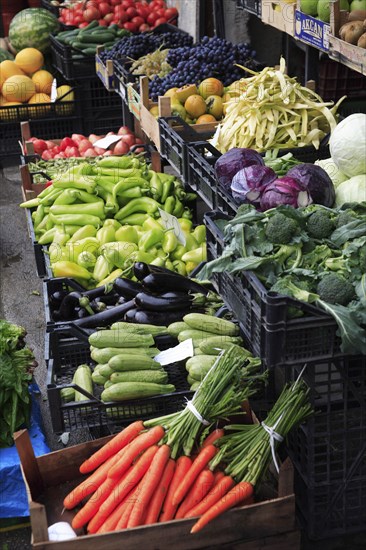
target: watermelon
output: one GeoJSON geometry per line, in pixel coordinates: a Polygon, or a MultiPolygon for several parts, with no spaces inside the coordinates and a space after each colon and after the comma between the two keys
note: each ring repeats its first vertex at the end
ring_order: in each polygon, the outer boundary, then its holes
{"type": "Polygon", "coordinates": [[[17,52],[27,47],[32,47],[44,52],[50,47],[50,40],[49,35],[58,31],[60,27],[60,23],[54,15],[46,9],[40,8],[27,8],[16,14],[10,23],[9,30],[9,39],[12,46],[17,52]]]}
{"type": "Polygon", "coordinates": [[[14,56],[8,51],[2,48],[0,48],[0,62],[4,61],[5,60],[14,60],[14,56]]]}

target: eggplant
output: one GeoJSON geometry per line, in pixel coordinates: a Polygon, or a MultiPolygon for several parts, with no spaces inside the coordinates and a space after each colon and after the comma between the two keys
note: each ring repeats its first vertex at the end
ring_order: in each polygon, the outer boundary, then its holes
{"type": "Polygon", "coordinates": [[[172,291],[168,292],[165,292],[161,294],[159,294],[159,297],[166,299],[181,299],[183,300],[187,298],[187,295],[189,298],[189,296],[186,292],[178,291],[172,291]]]}
{"type": "Polygon", "coordinates": [[[107,295],[98,297],[93,300],[94,303],[103,303],[106,305],[112,305],[112,306],[117,304],[119,299],[119,296],[115,294],[109,294],[107,295]]]}
{"type": "Polygon", "coordinates": [[[90,316],[87,311],[83,308],[79,308],[77,312],[77,315],[78,319],[82,319],[90,316]]]}
{"type": "Polygon", "coordinates": [[[134,300],[137,307],[144,310],[160,312],[158,311],[176,311],[181,309],[190,308],[191,300],[188,294],[183,294],[183,298],[179,297],[169,298],[163,298],[159,296],[155,296],[151,294],[143,292],[141,292],[136,295],[134,300]]]}
{"type": "Polygon", "coordinates": [[[62,301],[59,308],[59,312],[61,319],[65,320],[69,320],[75,317],[74,311],[76,307],[80,306],[80,300],[82,297],[82,293],[74,291],[67,294],[62,301]]]}
{"type": "Polygon", "coordinates": [[[147,263],[142,262],[135,262],[134,265],[133,269],[135,277],[140,281],[141,281],[147,276],[151,273],[151,272],[147,263]]]}
{"type": "Polygon", "coordinates": [[[141,283],[133,281],[123,278],[118,278],[114,281],[113,286],[114,290],[121,296],[128,298],[134,298],[137,294],[143,290],[141,283]]]}
{"type": "Polygon", "coordinates": [[[168,349],[175,346],[179,343],[178,339],[168,334],[164,334],[162,335],[158,335],[154,337],[155,344],[158,349],[161,350],[168,349]]]}
{"type": "Polygon", "coordinates": [[[151,324],[160,326],[164,325],[168,325],[172,323],[177,321],[181,321],[185,315],[192,311],[186,308],[179,311],[160,312],[156,312],[144,310],[137,310],[135,317],[135,322],[145,324],[151,324]]]}
{"type": "Polygon", "coordinates": [[[64,290],[58,290],[60,291],[56,291],[50,295],[49,300],[50,304],[54,306],[59,305],[62,301],[68,294],[68,291],[64,290]]]}
{"type": "Polygon", "coordinates": [[[80,327],[87,328],[91,328],[104,327],[110,325],[115,322],[122,320],[125,314],[128,310],[133,308],[135,304],[133,300],[125,303],[118,306],[111,307],[111,309],[106,309],[105,311],[91,315],[85,318],[76,320],[74,324],[80,327]]]}
{"type": "Polygon", "coordinates": [[[132,323],[136,321],[135,317],[138,310],[137,308],[133,308],[126,312],[126,313],[124,316],[123,320],[127,322],[132,322],[132,323]]]}
{"type": "Polygon", "coordinates": [[[112,285],[110,288],[106,293],[107,285],[104,285],[82,292],[82,296],[87,298],[91,301],[95,299],[96,298],[103,296],[107,296],[111,294],[113,290],[112,285]]]}
{"type": "Polygon", "coordinates": [[[167,274],[163,273],[153,273],[144,278],[142,282],[143,287],[148,290],[154,292],[182,291],[183,292],[200,293],[206,295],[210,292],[202,285],[186,277],[185,277],[171,273],[167,274]]]}

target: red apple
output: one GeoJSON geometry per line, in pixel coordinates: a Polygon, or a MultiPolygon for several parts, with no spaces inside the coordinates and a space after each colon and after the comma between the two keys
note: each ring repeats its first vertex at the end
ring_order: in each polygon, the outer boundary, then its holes
{"type": "Polygon", "coordinates": [[[131,132],[131,130],[127,127],[129,126],[121,126],[118,131],[117,134],[118,135],[123,135],[130,134],[131,132]]]}
{"type": "Polygon", "coordinates": [[[113,154],[116,155],[124,155],[128,153],[129,149],[129,145],[121,139],[115,146],[113,150],[113,154]]]}
{"type": "Polygon", "coordinates": [[[99,136],[94,134],[90,134],[88,138],[86,139],[88,139],[90,143],[94,145],[95,142],[102,138],[102,136],[99,136]]]}
{"type": "Polygon", "coordinates": [[[85,139],[81,141],[78,146],[80,153],[82,153],[89,149],[93,147],[92,143],[87,139],[85,139]]]}
{"type": "Polygon", "coordinates": [[[54,142],[50,140],[46,140],[47,148],[49,150],[55,147],[56,146],[56,142],[55,144],[54,142]]]}
{"type": "Polygon", "coordinates": [[[96,157],[97,155],[97,154],[93,148],[90,148],[88,149],[82,153],[82,156],[85,157],[96,157]]]}
{"type": "Polygon", "coordinates": [[[129,148],[136,143],[135,138],[136,137],[132,134],[127,134],[122,136],[121,140],[127,144],[129,148]]]}

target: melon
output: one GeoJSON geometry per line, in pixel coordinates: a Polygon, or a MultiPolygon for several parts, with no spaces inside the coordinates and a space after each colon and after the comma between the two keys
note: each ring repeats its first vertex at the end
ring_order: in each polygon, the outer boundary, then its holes
{"type": "Polygon", "coordinates": [[[5,98],[7,102],[26,102],[35,94],[36,90],[34,82],[28,77],[24,75],[15,75],[8,78],[4,83],[2,89],[2,94],[5,98]]]}
{"type": "Polygon", "coordinates": [[[0,89],[6,80],[12,76],[17,75],[24,75],[24,72],[13,62],[15,61],[8,60],[4,60],[4,61],[0,63],[0,89]]]}
{"type": "Polygon", "coordinates": [[[46,9],[40,8],[27,8],[16,14],[10,23],[9,30],[9,40],[14,49],[18,52],[23,49],[28,47],[32,47],[44,53],[50,48],[50,34],[57,32],[60,27],[60,23],[54,15],[46,9]]]}
{"type": "Polygon", "coordinates": [[[45,93],[49,95],[51,94],[52,84],[54,78],[52,74],[45,70],[39,70],[33,74],[31,78],[35,84],[37,92],[41,92],[45,93]]]}
{"type": "Polygon", "coordinates": [[[27,75],[31,75],[35,72],[40,70],[44,63],[44,57],[42,53],[38,50],[34,48],[24,48],[16,55],[15,60],[16,65],[22,69],[27,75]]]}

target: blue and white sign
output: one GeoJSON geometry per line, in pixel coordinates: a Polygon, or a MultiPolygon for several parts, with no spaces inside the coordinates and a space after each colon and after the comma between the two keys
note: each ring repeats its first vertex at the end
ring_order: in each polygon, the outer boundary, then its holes
{"type": "Polygon", "coordinates": [[[295,10],[295,37],[300,40],[323,51],[328,52],[329,50],[329,43],[330,25],[311,16],[305,14],[298,10],[295,10]]]}

